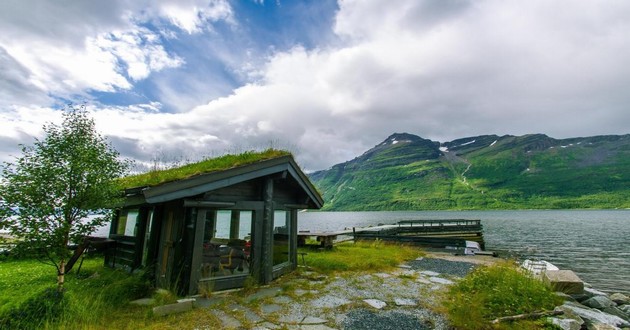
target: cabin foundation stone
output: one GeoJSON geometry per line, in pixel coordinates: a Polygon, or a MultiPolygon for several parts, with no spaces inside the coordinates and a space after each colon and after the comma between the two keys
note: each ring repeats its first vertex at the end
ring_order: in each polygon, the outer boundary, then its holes
{"type": "Polygon", "coordinates": [[[549,270],[544,273],[543,278],[546,283],[549,283],[553,290],[561,292],[568,294],[578,294],[583,293],[584,289],[584,283],[573,271],[569,270],[549,270]]]}
{"type": "Polygon", "coordinates": [[[192,310],[193,306],[193,300],[185,300],[187,301],[155,307],[154,306],[153,311],[154,315],[161,316],[169,315],[188,311],[192,310]]]}

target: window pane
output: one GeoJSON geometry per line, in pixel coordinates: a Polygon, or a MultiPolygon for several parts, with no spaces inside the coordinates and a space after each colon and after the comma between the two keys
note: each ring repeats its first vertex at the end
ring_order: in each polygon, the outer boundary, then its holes
{"type": "Polygon", "coordinates": [[[128,210],[125,229],[124,234],[126,236],[135,236],[136,234],[136,224],[138,215],[138,211],[137,209],[135,210],[128,210]]]}
{"type": "Polygon", "coordinates": [[[116,234],[120,235],[131,236],[135,236],[136,232],[136,224],[138,213],[138,209],[134,209],[130,210],[121,210],[119,214],[118,224],[116,234]]]}
{"type": "Polygon", "coordinates": [[[206,278],[227,276],[250,273],[249,267],[250,237],[253,212],[249,211],[227,210],[207,210],[204,232],[203,253],[203,259],[201,269],[201,277],[206,278]]]}
{"type": "Polygon", "coordinates": [[[289,217],[290,213],[287,211],[275,211],[274,214],[273,243],[273,266],[278,265],[289,261],[289,217]]]}

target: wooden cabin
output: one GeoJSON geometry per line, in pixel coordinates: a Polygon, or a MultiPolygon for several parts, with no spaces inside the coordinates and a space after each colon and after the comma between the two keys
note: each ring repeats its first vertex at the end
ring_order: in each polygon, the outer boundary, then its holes
{"type": "Polygon", "coordinates": [[[144,268],[153,275],[158,287],[176,290],[181,294],[193,294],[242,287],[248,278],[253,278],[258,284],[265,284],[297,267],[298,210],[322,208],[323,199],[289,153],[273,150],[260,153],[247,153],[240,156],[224,156],[200,165],[210,170],[187,177],[152,182],[150,173],[130,181],[135,186],[125,190],[126,196],[124,206],[117,210],[113,220],[109,237],[116,241],[115,251],[109,254],[105,261],[107,265],[134,270],[144,268]],[[151,184],[140,184],[145,180],[151,184]]]}

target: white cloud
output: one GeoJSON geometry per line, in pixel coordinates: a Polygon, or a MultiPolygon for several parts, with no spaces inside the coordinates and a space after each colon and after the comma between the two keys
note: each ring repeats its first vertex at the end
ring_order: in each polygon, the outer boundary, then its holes
{"type": "Polygon", "coordinates": [[[206,0],[178,0],[174,1],[162,1],[158,6],[159,15],[165,17],[173,24],[190,34],[199,33],[209,25],[205,24],[209,21],[214,22],[223,20],[234,24],[232,9],[228,2],[223,0],[214,0],[210,1],[206,0]]]}
{"type": "MultiPolygon", "coordinates": [[[[493,0],[476,1],[454,0],[435,1],[395,0],[389,2],[349,0],[340,2],[333,29],[340,39],[311,49],[297,45],[285,51],[274,51],[260,67],[256,61],[240,63],[233,58],[249,58],[228,49],[212,49],[227,68],[255,74],[249,84],[211,95],[229,95],[219,98],[207,96],[222,88],[211,81],[183,75],[163,77],[152,81],[163,101],[125,107],[99,106],[94,115],[102,132],[116,139],[126,153],[146,160],[157,151],[201,155],[223,150],[264,146],[275,141],[294,150],[306,170],[316,170],[353,158],[395,132],[407,132],[442,141],[481,134],[523,134],[540,132],[559,137],[628,133],[630,69],[626,64],[630,54],[630,1],[579,2],[564,0],[505,1],[493,0]],[[181,105],[175,114],[160,113],[163,102],[167,106],[181,105]]],[[[89,28],[87,37],[69,33],[68,40],[55,45],[39,31],[26,35],[28,43],[20,44],[0,35],[0,46],[6,49],[4,57],[0,51],[0,67],[10,68],[10,80],[47,92],[124,89],[158,71],[193,64],[189,59],[167,51],[161,38],[178,36],[169,29],[159,36],[138,26],[138,21],[165,20],[195,37],[210,29],[208,22],[222,21],[238,25],[228,2],[159,2],[141,11],[124,5],[104,12],[113,19],[107,28],[89,28]],[[48,54],[43,60],[36,55],[48,54]]],[[[18,138],[38,131],[40,120],[26,119],[37,111],[35,107],[23,107],[2,118],[18,118],[2,127],[5,138],[18,138]]]]}
{"type": "Polygon", "coordinates": [[[87,96],[90,91],[112,92],[131,89],[136,81],[145,79],[152,73],[181,66],[184,62],[183,58],[166,50],[162,38],[176,36],[163,28],[166,34],[159,35],[141,25],[147,22],[154,22],[158,24],[161,19],[172,21],[176,26],[189,33],[196,32],[209,21],[232,20],[230,5],[225,1],[167,1],[153,2],[141,1],[129,3],[122,0],[103,2],[71,2],[62,6],[54,2],[6,0],[0,3],[0,67],[21,67],[21,71],[13,70],[14,76],[0,78],[0,85],[26,86],[15,92],[22,95],[0,101],[0,105],[29,104],[30,100],[41,101],[52,95],[59,97],[71,98],[75,95],[87,96]]]}

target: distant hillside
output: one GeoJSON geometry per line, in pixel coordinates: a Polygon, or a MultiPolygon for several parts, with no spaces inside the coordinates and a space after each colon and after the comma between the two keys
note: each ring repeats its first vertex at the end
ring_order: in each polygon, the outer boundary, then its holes
{"type": "Polygon", "coordinates": [[[309,176],[323,193],[326,210],[407,210],[470,209],[509,209],[630,208],[630,135],[616,136],[600,136],[565,139],[554,139],[542,134],[511,136],[486,135],[459,139],[443,143],[428,140],[411,134],[403,133],[393,135],[355,159],[335,165],[330,169],[313,173],[309,176]]]}

